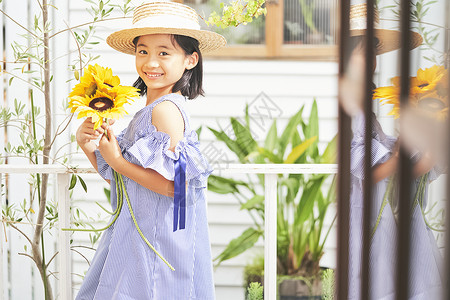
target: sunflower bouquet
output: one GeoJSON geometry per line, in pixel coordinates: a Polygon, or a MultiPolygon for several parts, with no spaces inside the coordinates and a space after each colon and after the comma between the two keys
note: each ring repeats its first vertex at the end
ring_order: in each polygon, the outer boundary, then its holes
{"type": "Polygon", "coordinates": [[[69,108],[71,108],[71,113],[78,113],[78,118],[87,117],[91,117],[94,124],[94,130],[102,125],[105,120],[109,118],[113,119],[117,119],[128,113],[124,109],[125,104],[129,103],[135,98],[139,96],[138,89],[128,86],[121,86],[119,76],[113,76],[111,68],[106,68],[96,65],[90,65],[84,69],[84,75],[80,78],[80,82],[75,86],[69,96],[69,108]]]}
{"type": "MultiPolygon", "coordinates": [[[[416,77],[410,77],[410,97],[409,104],[413,107],[418,109],[433,118],[440,120],[446,120],[448,113],[448,73],[444,66],[435,65],[426,69],[418,69],[416,77]]],[[[393,104],[394,106],[388,115],[392,115],[397,119],[400,115],[400,77],[395,77],[391,79],[392,86],[375,88],[373,98],[379,100],[381,104],[393,104]]]]}

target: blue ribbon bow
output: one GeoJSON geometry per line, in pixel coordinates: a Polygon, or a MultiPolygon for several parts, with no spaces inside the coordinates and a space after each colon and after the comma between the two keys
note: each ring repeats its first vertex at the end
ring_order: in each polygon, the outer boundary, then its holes
{"type": "Polygon", "coordinates": [[[180,229],[185,229],[186,207],[186,158],[183,152],[180,152],[179,159],[174,162],[175,166],[174,189],[174,210],[173,229],[174,233],[178,228],[178,224],[180,229]]]}

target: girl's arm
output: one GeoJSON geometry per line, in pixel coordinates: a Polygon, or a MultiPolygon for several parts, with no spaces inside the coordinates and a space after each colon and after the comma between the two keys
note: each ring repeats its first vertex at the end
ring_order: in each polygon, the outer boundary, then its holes
{"type": "MultiPolygon", "coordinates": [[[[160,194],[172,197],[174,196],[174,182],[167,179],[154,170],[144,168],[135,164],[131,163],[124,159],[122,155],[116,139],[112,130],[108,128],[109,141],[104,135],[100,140],[99,145],[99,149],[106,162],[117,172],[131,179],[146,188],[160,194]]],[[[152,114],[152,123],[159,131],[164,132],[170,136],[170,150],[174,151],[176,144],[183,138],[184,126],[184,122],[180,112],[176,105],[168,101],[164,101],[154,107],[152,114]]]]}
{"type": "MultiPolygon", "coordinates": [[[[376,183],[390,176],[396,172],[398,164],[399,155],[398,146],[396,146],[393,155],[385,162],[375,166],[373,169],[373,182],[376,183]]],[[[429,155],[426,152],[420,159],[413,167],[413,174],[414,178],[419,177],[427,173],[434,167],[435,163],[429,155]]]]}

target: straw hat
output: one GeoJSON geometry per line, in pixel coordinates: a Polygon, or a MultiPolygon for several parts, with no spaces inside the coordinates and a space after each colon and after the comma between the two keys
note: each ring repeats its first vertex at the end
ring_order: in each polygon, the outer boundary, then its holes
{"type": "Polygon", "coordinates": [[[201,30],[196,11],[190,7],[179,3],[160,0],[161,1],[148,2],[136,7],[134,11],[132,24],[129,28],[115,32],[107,37],[107,43],[113,48],[121,52],[134,55],[135,53],[135,46],[132,41],[138,36],[150,34],[173,34],[189,36],[198,40],[200,50],[202,53],[218,49],[225,46],[226,42],[225,38],[219,34],[211,31],[201,30]]]}
{"type": "MultiPolygon", "coordinates": [[[[375,37],[379,40],[376,49],[376,55],[395,50],[400,48],[400,32],[397,30],[379,29],[379,13],[375,8],[374,15],[374,21],[375,37]]],[[[367,24],[367,3],[359,3],[350,5],[350,36],[362,36],[366,34],[367,24]]],[[[421,45],[423,41],[422,36],[416,32],[410,31],[410,42],[409,49],[411,50],[421,45]]]]}

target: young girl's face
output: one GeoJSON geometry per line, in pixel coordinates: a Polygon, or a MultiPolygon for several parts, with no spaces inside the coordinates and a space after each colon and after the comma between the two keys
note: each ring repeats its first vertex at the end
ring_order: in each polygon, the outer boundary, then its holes
{"type": "Polygon", "coordinates": [[[184,51],[176,42],[170,34],[153,34],[139,37],[136,47],[136,68],[139,75],[143,80],[147,86],[147,92],[148,100],[155,100],[164,95],[171,93],[174,85],[182,76],[185,70],[194,68],[198,61],[198,55],[195,51],[192,55],[187,55],[184,51]]]}

